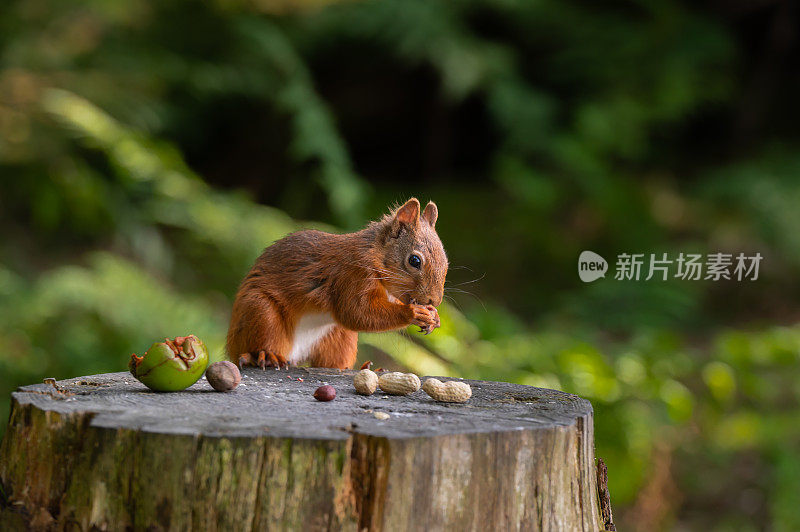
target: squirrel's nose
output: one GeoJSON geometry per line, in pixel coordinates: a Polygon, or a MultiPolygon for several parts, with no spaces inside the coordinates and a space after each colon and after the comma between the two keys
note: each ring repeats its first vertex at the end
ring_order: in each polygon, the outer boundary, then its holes
{"type": "Polygon", "coordinates": [[[430,297],[427,304],[432,306],[437,307],[441,304],[443,296],[442,298],[441,294],[439,297],[435,299],[430,297]]]}

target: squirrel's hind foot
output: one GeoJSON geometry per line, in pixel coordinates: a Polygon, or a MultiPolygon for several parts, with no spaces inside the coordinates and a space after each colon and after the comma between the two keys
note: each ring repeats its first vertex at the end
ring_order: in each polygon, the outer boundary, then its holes
{"type": "Polygon", "coordinates": [[[272,367],[277,370],[282,369],[289,369],[289,363],[282,355],[275,353],[262,350],[255,355],[252,353],[244,353],[238,357],[238,363],[240,370],[245,366],[254,366],[259,367],[264,370],[268,367],[272,367]]]}

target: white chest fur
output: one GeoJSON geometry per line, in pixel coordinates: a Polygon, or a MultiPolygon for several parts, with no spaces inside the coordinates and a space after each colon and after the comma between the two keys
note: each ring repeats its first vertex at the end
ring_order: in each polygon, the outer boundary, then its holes
{"type": "Polygon", "coordinates": [[[309,355],[311,350],[317,342],[329,333],[335,322],[330,314],[326,313],[314,313],[303,315],[300,319],[295,328],[292,348],[287,360],[290,364],[298,364],[303,362],[309,355]]]}

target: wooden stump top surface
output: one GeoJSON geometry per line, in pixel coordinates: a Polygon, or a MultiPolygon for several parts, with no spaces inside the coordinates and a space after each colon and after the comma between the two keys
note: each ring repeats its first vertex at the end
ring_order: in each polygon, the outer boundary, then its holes
{"type": "Polygon", "coordinates": [[[319,368],[295,368],[288,371],[265,370],[245,368],[240,386],[235,391],[226,393],[215,392],[204,378],[183,392],[153,393],[126,372],[103,374],[58,381],[55,386],[47,383],[24,386],[12,395],[20,403],[63,414],[93,413],[91,426],[169,434],[240,437],[264,436],[282,438],[346,440],[352,432],[393,439],[457,434],[549,429],[559,425],[568,426],[592,414],[591,403],[576,396],[558,391],[508,383],[466,380],[473,388],[472,398],[465,404],[437,403],[421,390],[407,396],[390,396],[378,390],[373,396],[357,395],[351,382],[355,371],[343,371],[319,368]],[[318,403],[313,397],[314,389],[323,384],[332,384],[337,390],[336,400],[318,403]],[[390,414],[389,419],[381,420],[374,416],[375,411],[390,414]]]}

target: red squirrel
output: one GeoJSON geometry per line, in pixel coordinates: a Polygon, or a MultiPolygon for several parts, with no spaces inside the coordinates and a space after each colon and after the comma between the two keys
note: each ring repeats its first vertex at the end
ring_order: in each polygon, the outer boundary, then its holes
{"type": "Polygon", "coordinates": [[[345,234],[332,234],[314,230],[305,230],[290,234],[265,249],[243,281],[235,298],[226,346],[229,358],[240,366],[249,365],[279,369],[305,362],[317,367],[350,368],[356,360],[358,332],[378,332],[398,329],[414,324],[427,334],[441,326],[437,308],[442,300],[448,262],[443,246],[435,229],[438,213],[437,205],[430,201],[422,212],[417,198],[412,198],[388,215],[357,232],[345,234]]]}

